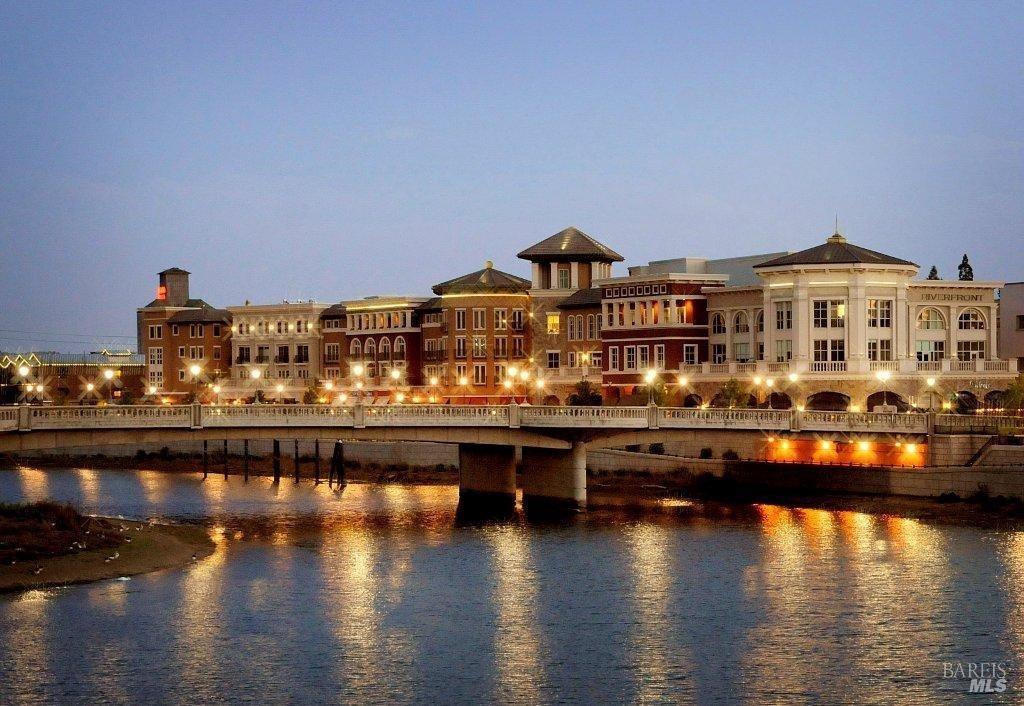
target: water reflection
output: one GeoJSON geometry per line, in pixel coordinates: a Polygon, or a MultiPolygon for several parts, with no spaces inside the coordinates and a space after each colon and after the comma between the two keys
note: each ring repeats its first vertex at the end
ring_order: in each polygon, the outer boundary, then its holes
{"type": "Polygon", "coordinates": [[[87,512],[202,522],[217,542],[213,555],[185,568],[121,581],[0,598],[0,703],[161,701],[177,703],[240,701],[369,703],[422,702],[800,702],[893,700],[924,703],[948,700],[951,687],[940,679],[942,660],[1020,658],[1024,632],[1024,533],[930,525],[896,517],[764,505],[727,507],[685,502],[661,502],[655,512],[626,507],[596,508],[574,520],[539,524],[519,516],[466,526],[456,522],[457,489],[451,487],[350,485],[340,492],[326,486],[230,478],[88,470],[42,471],[26,468],[0,473],[0,501],[47,498],[80,502],[87,512]]]}

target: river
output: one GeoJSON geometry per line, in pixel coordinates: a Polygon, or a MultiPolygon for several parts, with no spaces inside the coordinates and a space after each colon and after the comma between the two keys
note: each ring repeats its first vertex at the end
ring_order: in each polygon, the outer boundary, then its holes
{"type": "Polygon", "coordinates": [[[537,523],[523,518],[467,526],[456,521],[457,487],[350,484],[340,493],[321,485],[283,483],[151,472],[24,468],[0,472],[0,502],[48,499],[73,502],[88,513],[203,523],[218,543],[213,556],[182,569],[88,585],[0,596],[0,703],[453,703],[725,703],[980,702],[963,680],[943,678],[948,663],[1006,662],[1009,692],[997,697],[1015,703],[1024,681],[1014,670],[1024,648],[1024,534],[857,513],[756,505],[714,510],[678,500],[646,508],[599,508],[561,521],[537,523]]]}

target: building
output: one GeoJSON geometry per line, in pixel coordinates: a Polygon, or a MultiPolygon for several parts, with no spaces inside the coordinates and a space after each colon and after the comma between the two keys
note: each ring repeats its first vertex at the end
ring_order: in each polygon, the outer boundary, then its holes
{"type": "Polygon", "coordinates": [[[303,401],[307,390],[317,389],[322,375],[320,330],[321,315],[328,306],[311,300],[257,305],[247,303],[241,306],[227,307],[231,317],[231,381],[221,386],[221,398],[225,400],[261,398],[278,401],[303,401]]]}
{"type": "Polygon", "coordinates": [[[320,316],[322,374],[325,381],[329,381],[328,389],[332,389],[338,380],[347,375],[346,364],[347,338],[346,334],[347,322],[347,311],[345,305],[339,303],[326,308],[320,316]]]}
{"type": "Polygon", "coordinates": [[[1016,362],[996,358],[996,290],[1002,282],[914,280],[919,268],[914,262],[853,245],[837,232],[821,245],[753,265],[760,284],[705,288],[710,330],[708,359],[682,365],[678,371],[694,400],[717,405],[737,401],[722,399],[723,386],[734,378],[747,396],[742,404],[802,405],[810,409],[876,409],[937,408],[953,405],[972,408],[995,400],[1015,374],[1016,362]]]}
{"type": "Polygon", "coordinates": [[[201,299],[190,298],[189,289],[189,272],[179,268],[172,268],[159,273],[159,282],[155,299],[137,311],[137,328],[138,350],[146,359],[146,383],[168,399],[182,401],[202,390],[211,388],[230,375],[230,313],[213,307],[201,299]]]}
{"type": "Polygon", "coordinates": [[[56,352],[0,353],[0,404],[28,403],[33,404],[72,404],[129,403],[152,397],[146,382],[146,368],[143,356],[129,351],[103,351],[90,353],[60,353],[56,352]]]}
{"type": "Polygon", "coordinates": [[[350,389],[363,396],[384,401],[400,393],[404,397],[409,388],[421,385],[421,347],[420,308],[429,298],[388,295],[368,297],[360,300],[342,302],[345,309],[345,339],[347,347],[347,364],[343,382],[350,389]]]}
{"type": "Polygon", "coordinates": [[[1000,291],[999,308],[998,357],[1005,360],[1017,360],[1017,371],[1024,371],[1024,282],[1005,283],[1000,291]]]}
{"type": "MultiPolygon", "coordinates": [[[[544,376],[548,401],[564,401],[577,383],[592,373],[589,364],[581,366],[580,353],[596,352],[597,345],[582,346],[574,328],[571,342],[568,329],[569,317],[582,315],[578,308],[563,309],[559,307],[579,291],[593,288],[596,281],[612,277],[612,263],[624,261],[622,256],[575,227],[569,227],[518,253],[518,257],[531,262],[530,310],[528,318],[531,330],[532,348],[530,358],[544,376]],[[568,364],[571,351],[575,358],[573,367],[568,364]]],[[[590,304],[582,309],[585,322],[587,315],[600,313],[590,304]]],[[[578,299],[570,303],[570,308],[583,303],[578,299]]]]}
{"type": "Polygon", "coordinates": [[[424,344],[424,366],[422,380],[426,383],[428,396],[439,396],[456,404],[507,402],[511,399],[526,399],[534,382],[529,370],[530,328],[527,323],[530,306],[530,281],[496,269],[488,260],[483,269],[437,284],[432,289],[437,296],[421,307],[424,344]]]}

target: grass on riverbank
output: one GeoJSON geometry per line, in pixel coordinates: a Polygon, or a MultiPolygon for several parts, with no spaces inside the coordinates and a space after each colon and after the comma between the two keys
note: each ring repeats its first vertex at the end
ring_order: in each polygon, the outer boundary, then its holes
{"type": "Polygon", "coordinates": [[[38,502],[30,504],[0,504],[0,565],[13,565],[19,562],[77,553],[89,549],[108,549],[120,545],[123,540],[120,529],[108,520],[80,515],[72,506],[49,502],[38,502]]]}

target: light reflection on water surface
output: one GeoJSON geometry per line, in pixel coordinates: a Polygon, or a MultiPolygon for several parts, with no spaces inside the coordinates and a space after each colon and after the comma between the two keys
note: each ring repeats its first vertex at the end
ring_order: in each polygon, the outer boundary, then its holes
{"type": "Polygon", "coordinates": [[[337,703],[470,702],[807,703],[893,701],[912,703],[958,700],[965,685],[942,681],[942,661],[1018,660],[1024,633],[1024,539],[1022,533],[929,525],[895,517],[760,505],[706,514],[699,503],[673,501],[654,509],[602,508],[559,522],[534,523],[521,518],[464,526],[456,521],[456,487],[349,485],[341,494],[322,486],[175,475],[152,472],[20,469],[0,472],[0,501],[54,499],[76,503],[92,513],[203,522],[218,544],[212,557],[182,569],[119,581],[0,597],[0,702],[333,702],[337,703]]]}

